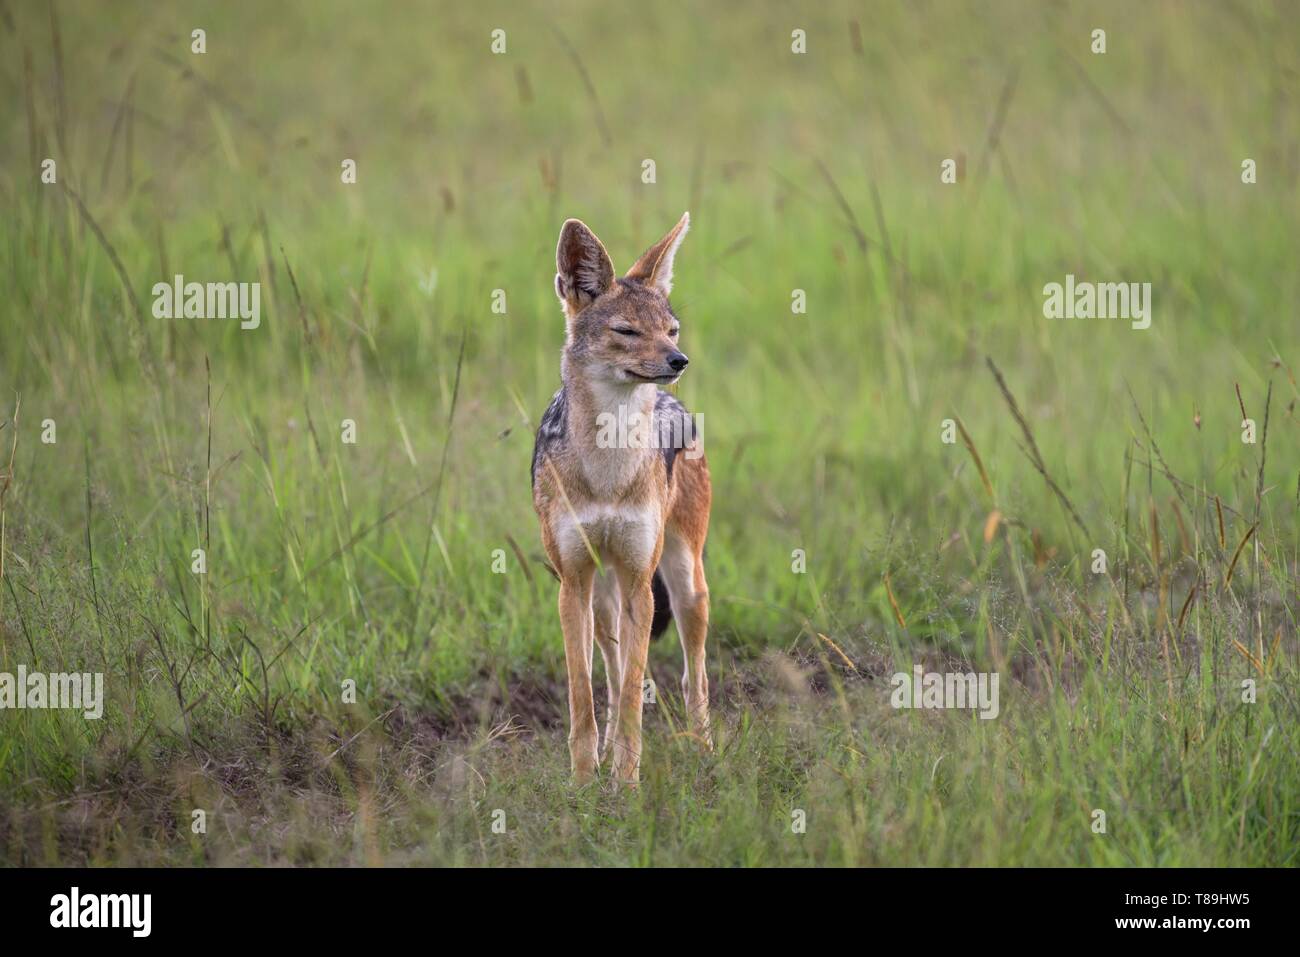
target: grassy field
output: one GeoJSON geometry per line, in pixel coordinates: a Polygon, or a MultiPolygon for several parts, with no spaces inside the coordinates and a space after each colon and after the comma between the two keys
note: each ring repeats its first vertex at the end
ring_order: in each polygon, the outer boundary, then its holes
{"type": "Polygon", "coordinates": [[[611,4],[59,3],[0,1],[0,672],[104,672],[104,718],[57,710],[0,710],[0,863],[41,864],[1294,865],[1300,842],[1298,317],[1300,25],[1287,3],[658,5],[646,12],[611,4]],[[689,208],[694,226],[677,259],[675,301],[691,366],[676,392],[702,418],[715,492],[708,556],[715,753],[705,756],[683,735],[676,633],[656,641],[641,790],[569,786],[562,638],[527,487],[533,428],[557,385],[563,322],[553,289],[555,239],[566,216],[587,221],[623,270],[689,208]],[[892,709],[889,676],[913,666],[1000,674],[1001,715],[892,709]],[[1153,284],[1153,322],[1044,318],[1042,287],[1065,278],[1153,284]],[[191,282],[261,282],[261,322],[154,318],[152,285],[181,273],[191,282]]]}

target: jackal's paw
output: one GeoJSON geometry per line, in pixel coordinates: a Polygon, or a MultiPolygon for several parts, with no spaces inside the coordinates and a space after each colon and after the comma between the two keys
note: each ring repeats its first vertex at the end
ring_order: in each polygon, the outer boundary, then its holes
{"type": "Polygon", "coordinates": [[[639,754],[625,746],[616,742],[612,750],[611,776],[615,787],[621,787],[636,788],[639,784],[639,754]]]}
{"type": "Polygon", "coordinates": [[[615,774],[612,778],[612,786],[614,791],[623,790],[637,790],[639,787],[639,769],[635,769],[629,772],[615,774]]]}
{"type": "Polygon", "coordinates": [[[574,783],[579,786],[590,783],[595,777],[600,763],[596,753],[595,742],[593,738],[589,743],[585,743],[580,747],[571,746],[571,772],[574,783]]]}
{"type": "Polygon", "coordinates": [[[710,752],[714,751],[710,720],[707,711],[702,714],[692,714],[690,724],[690,736],[703,751],[710,752]]]}

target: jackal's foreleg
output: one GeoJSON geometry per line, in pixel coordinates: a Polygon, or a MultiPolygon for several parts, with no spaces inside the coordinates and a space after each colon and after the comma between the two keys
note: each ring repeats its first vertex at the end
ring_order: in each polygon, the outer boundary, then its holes
{"type": "Polygon", "coordinates": [[[561,581],[559,599],[559,612],[564,639],[568,681],[570,721],[569,740],[572,774],[579,784],[592,780],[598,765],[597,746],[597,731],[592,688],[591,671],[593,632],[591,605],[594,567],[587,566],[580,570],[564,574],[561,581]]]}
{"type": "Polygon", "coordinates": [[[604,663],[608,693],[608,699],[604,735],[600,756],[602,762],[607,760],[612,749],[621,695],[621,679],[622,673],[619,635],[621,624],[621,594],[616,575],[612,570],[607,569],[596,580],[593,597],[593,620],[596,642],[600,649],[604,663]]]}
{"type": "Polygon", "coordinates": [[[619,569],[619,580],[623,592],[625,617],[620,632],[622,659],[621,686],[612,757],[612,771],[616,783],[633,786],[638,783],[643,709],[643,685],[648,653],[653,612],[652,567],[640,570],[619,569]]]}

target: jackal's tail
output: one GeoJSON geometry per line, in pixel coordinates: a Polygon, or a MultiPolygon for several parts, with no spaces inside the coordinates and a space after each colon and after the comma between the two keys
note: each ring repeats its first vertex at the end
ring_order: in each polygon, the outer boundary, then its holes
{"type": "Polygon", "coordinates": [[[656,569],[652,582],[652,586],[654,609],[652,621],[651,638],[655,638],[661,635],[667,628],[669,622],[672,618],[672,611],[668,592],[660,572],[656,569]]]}

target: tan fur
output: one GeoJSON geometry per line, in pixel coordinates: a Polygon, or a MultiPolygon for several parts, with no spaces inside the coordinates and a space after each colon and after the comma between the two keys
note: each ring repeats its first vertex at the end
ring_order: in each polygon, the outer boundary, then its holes
{"type": "Polygon", "coordinates": [[[689,223],[685,215],[675,228],[641,257],[623,280],[615,280],[607,252],[589,229],[574,219],[565,223],[557,249],[557,289],[567,321],[562,370],[566,403],[565,434],[545,442],[540,430],[533,492],[544,548],[561,579],[559,605],[569,683],[570,749],[573,775],[579,783],[591,780],[602,760],[610,759],[615,782],[636,785],[642,748],[643,687],[653,614],[652,577],[658,567],[671,598],[685,659],[682,685],[691,730],[704,745],[711,746],[705,654],[709,607],[703,560],[711,497],[709,474],[698,438],[676,455],[670,480],[664,457],[656,447],[599,448],[597,438],[600,413],[653,413],[660,383],[675,380],[686,360],[676,347],[677,320],[668,304],[673,258],[689,223]],[[604,747],[600,752],[591,681],[594,645],[600,648],[610,688],[604,747]]]}

